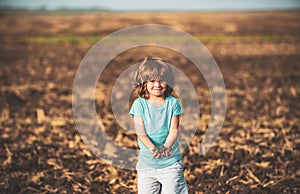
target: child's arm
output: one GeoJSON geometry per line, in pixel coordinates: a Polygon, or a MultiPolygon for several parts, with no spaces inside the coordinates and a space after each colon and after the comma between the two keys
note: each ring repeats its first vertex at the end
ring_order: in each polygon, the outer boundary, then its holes
{"type": "MultiPolygon", "coordinates": [[[[178,136],[178,130],[180,117],[178,114],[177,116],[173,116],[171,121],[170,130],[168,136],[164,145],[165,147],[170,148],[172,147],[176,140],[178,136]]],[[[168,151],[164,153],[166,157],[170,156],[172,152],[171,149],[168,149],[168,151]]]]}
{"type": "Polygon", "coordinates": [[[144,123],[143,119],[138,117],[134,117],[134,123],[137,136],[142,143],[149,149],[153,157],[157,158],[161,158],[161,155],[156,148],[156,147],[148,137],[145,131],[144,127],[144,123]]]}

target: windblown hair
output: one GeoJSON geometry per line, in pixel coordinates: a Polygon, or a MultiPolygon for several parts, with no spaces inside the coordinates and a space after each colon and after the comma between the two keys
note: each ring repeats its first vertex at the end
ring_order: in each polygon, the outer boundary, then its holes
{"type": "Polygon", "coordinates": [[[147,99],[149,98],[149,94],[147,90],[147,82],[153,80],[167,81],[167,87],[164,93],[165,97],[172,95],[174,84],[174,79],[172,70],[169,64],[164,59],[157,57],[146,57],[142,63],[140,65],[134,77],[134,81],[135,81],[137,86],[135,88],[133,92],[134,97],[142,97],[147,99]]]}

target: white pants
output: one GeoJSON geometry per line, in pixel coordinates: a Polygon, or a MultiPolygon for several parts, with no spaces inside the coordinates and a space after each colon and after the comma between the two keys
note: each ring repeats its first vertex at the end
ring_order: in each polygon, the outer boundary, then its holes
{"type": "Polygon", "coordinates": [[[160,169],[155,169],[144,165],[137,168],[138,176],[138,193],[141,194],[188,194],[188,190],[186,181],[184,177],[184,168],[182,162],[183,161],[177,161],[172,165],[168,167],[160,169]]]}

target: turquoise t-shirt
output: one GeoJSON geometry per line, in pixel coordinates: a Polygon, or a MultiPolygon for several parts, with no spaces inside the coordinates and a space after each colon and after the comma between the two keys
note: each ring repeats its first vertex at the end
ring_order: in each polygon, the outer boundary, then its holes
{"type": "MultiPolygon", "coordinates": [[[[130,110],[129,114],[143,119],[145,131],[149,139],[157,146],[163,145],[165,142],[169,133],[171,122],[172,117],[183,113],[182,109],[177,99],[172,96],[167,96],[163,105],[158,106],[150,104],[145,98],[137,98],[134,102],[130,110]]],[[[171,165],[177,161],[181,159],[181,156],[178,139],[177,139],[172,147],[173,151],[172,155],[168,157],[164,157],[159,159],[154,158],[151,154],[149,150],[144,146],[142,142],[138,138],[138,143],[140,150],[138,161],[142,163],[153,168],[164,168],[171,165]]]]}

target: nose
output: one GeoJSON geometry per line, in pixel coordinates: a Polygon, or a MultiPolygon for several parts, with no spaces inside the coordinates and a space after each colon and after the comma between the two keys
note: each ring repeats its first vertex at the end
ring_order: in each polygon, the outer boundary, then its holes
{"type": "Polygon", "coordinates": [[[159,81],[155,81],[154,84],[154,86],[160,86],[161,84],[161,82],[159,81]]]}

